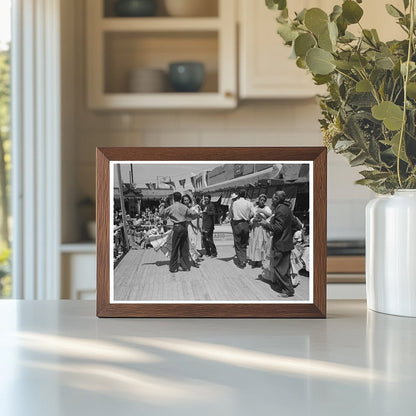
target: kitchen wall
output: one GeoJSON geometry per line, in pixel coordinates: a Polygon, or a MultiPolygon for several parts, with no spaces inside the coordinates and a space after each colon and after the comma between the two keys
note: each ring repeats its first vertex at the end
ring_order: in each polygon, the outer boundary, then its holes
{"type": "MultiPolygon", "coordinates": [[[[63,28],[63,149],[63,184],[65,191],[63,197],[63,217],[69,220],[63,224],[63,241],[76,240],[78,231],[73,228],[71,219],[76,213],[76,201],[85,196],[95,196],[95,147],[100,146],[302,146],[321,145],[321,135],[318,122],[319,108],[315,99],[303,100],[287,100],[249,101],[241,102],[236,110],[229,111],[182,111],[93,112],[86,109],[85,66],[85,38],[84,5],[82,0],[75,0],[72,6],[67,5],[65,21],[76,23],[63,28]]],[[[364,237],[364,206],[373,194],[365,188],[353,184],[359,170],[352,170],[343,158],[330,153],[328,161],[328,237],[332,239],[351,239],[364,237]]]]}

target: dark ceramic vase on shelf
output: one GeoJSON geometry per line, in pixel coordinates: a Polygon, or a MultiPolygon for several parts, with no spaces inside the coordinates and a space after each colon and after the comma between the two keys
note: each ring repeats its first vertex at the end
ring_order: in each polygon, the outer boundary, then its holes
{"type": "Polygon", "coordinates": [[[174,62],[169,65],[169,79],[172,86],[175,91],[180,92],[196,92],[200,90],[204,82],[205,76],[205,71],[204,64],[199,62],[174,62]]]}
{"type": "Polygon", "coordinates": [[[115,15],[121,17],[146,17],[155,16],[157,12],[157,0],[118,0],[114,5],[115,15]]]}

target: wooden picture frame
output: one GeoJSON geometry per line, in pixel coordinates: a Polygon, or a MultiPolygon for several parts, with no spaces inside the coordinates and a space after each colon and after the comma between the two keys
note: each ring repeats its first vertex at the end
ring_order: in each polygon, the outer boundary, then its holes
{"type": "MultiPolygon", "coordinates": [[[[326,224],[327,202],[326,190],[327,184],[327,150],[323,147],[249,147],[163,148],[138,147],[134,148],[97,148],[96,155],[97,247],[97,317],[158,317],[265,318],[326,318],[326,224]],[[255,167],[275,163],[272,169],[301,165],[308,165],[309,206],[308,211],[310,226],[310,273],[308,299],[300,301],[265,301],[261,300],[243,301],[218,301],[214,300],[178,301],[173,300],[123,301],[114,298],[114,254],[114,232],[113,228],[115,179],[112,173],[117,165],[124,168],[124,164],[130,164],[133,177],[133,166],[139,170],[145,166],[169,166],[174,163],[184,166],[200,163],[232,165],[236,173],[237,162],[249,166],[250,162],[255,167]]],[[[281,174],[280,179],[263,181],[263,191],[270,184],[274,183],[286,185],[291,181],[281,174]]],[[[120,174],[121,190],[125,189],[120,174]]],[[[257,195],[258,191],[252,191],[252,195],[257,195]]],[[[239,182],[237,178],[229,181],[239,182]]],[[[141,278],[138,271],[136,277],[141,278]]],[[[256,172],[253,177],[259,177],[256,172]]]]}

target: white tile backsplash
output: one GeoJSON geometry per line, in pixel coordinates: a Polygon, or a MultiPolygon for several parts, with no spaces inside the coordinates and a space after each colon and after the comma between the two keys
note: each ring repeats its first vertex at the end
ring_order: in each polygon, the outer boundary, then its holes
{"type": "Polygon", "coordinates": [[[365,199],[355,199],[335,200],[329,199],[327,212],[328,218],[328,224],[327,233],[328,239],[335,240],[345,239],[348,240],[364,239],[365,235],[365,207],[368,201],[365,199]]]}
{"type": "MultiPolygon", "coordinates": [[[[277,101],[264,101],[242,102],[237,109],[230,111],[163,111],[145,111],[112,113],[108,112],[92,112],[84,108],[77,111],[77,120],[75,124],[78,149],[75,161],[78,187],[80,195],[94,195],[95,191],[94,179],[85,179],[90,176],[94,177],[95,161],[95,147],[100,146],[278,146],[322,146],[322,137],[317,119],[320,117],[319,108],[315,100],[299,100],[277,101]]],[[[372,198],[372,193],[366,188],[354,184],[360,168],[352,169],[343,157],[329,153],[328,158],[328,237],[332,239],[349,239],[364,238],[364,209],[368,200],[372,198]]]]}

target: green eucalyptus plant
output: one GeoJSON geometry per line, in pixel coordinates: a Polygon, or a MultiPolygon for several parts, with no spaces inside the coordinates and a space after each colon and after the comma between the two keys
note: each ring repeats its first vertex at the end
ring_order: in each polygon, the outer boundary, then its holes
{"type": "Polygon", "coordinates": [[[363,28],[360,23],[363,13],[361,6],[362,0],[345,0],[339,5],[335,5],[330,15],[319,8],[304,9],[290,18],[286,0],[265,0],[268,8],[281,11],[277,18],[279,35],[292,50],[297,66],[310,72],[316,84],[326,85],[327,95],[319,97],[323,117],[320,121],[326,146],[347,158],[352,166],[366,166],[360,173],[364,177],[356,182],[369,187],[379,194],[391,193],[398,188],[416,189],[416,72],[414,40],[415,31],[414,14],[414,0],[403,0],[402,11],[390,4],[384,6],[404,32],[404,40],[380,41],[376,30],[363,28]],[[352,25],[357,25],[360,35],[356,36],[347,29],[352,25]]]}

